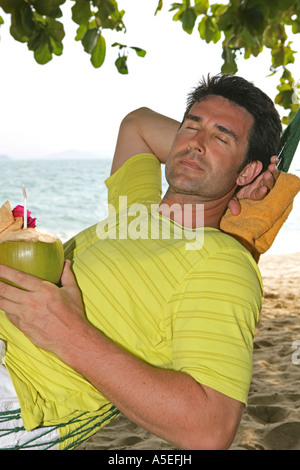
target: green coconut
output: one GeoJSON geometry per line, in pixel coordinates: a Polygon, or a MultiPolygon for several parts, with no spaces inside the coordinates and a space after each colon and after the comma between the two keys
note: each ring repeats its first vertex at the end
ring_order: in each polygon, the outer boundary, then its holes
{"type": "Polygon", "coordinates": [[[39,230],[34,228],[16,230],[10,233],[0,244],[0,264],[6,265],[35,276],[55,284],[59,284],[64,262],[64,252],[62,243],[60,239],[54,235],[48,232],[39,230]]]}

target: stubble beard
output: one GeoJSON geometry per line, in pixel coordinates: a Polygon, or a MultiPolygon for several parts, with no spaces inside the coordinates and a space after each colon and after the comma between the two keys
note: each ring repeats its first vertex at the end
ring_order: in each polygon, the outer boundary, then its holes
{"type": "Polygon", "coordinates": [[[184,151],[186,152],[179,153],[174,156],[171,164],[169,159],[167,160],[165,170],[165,177],[169,187],[168,191],[178,194],[203,197],[210,196],[205,186],[205,181],[208,168],[208,164],[197,156],[190,159],[195,160],[204,170],[194,170],[199,172],[199,178],[196,178],[192,169],[185,171],[183,167],[180,167],[180,163],[181,159],[189,155],[191,151],[184,151]]]}
{"type": "Polygon", "coordinates": [[[224,178],[219,174],[214,175],[208,162],[199,155],[192,157],[190,151],[185,151],[174,155],[174,157],[166,162],[165,173],[166,180],[169,186],[167,193],[176,194],[183,197],[190,196],[194,199],[198,199],[202,203],[215,200],[224,197],[234,186],[234,182],[227,181],[229,183],[224,187],[224,178]],[[187,156],[197,162],[200,166],[202,170],[196,170],[198,177],[194,174],[192,169],[185,171],[184,168],[180,166],[181,159],[187,156]]]}

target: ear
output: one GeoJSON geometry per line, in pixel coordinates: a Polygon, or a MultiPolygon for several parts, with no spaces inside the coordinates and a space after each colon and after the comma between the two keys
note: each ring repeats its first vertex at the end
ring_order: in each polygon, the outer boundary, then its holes
{"type": "Polygon", "coordinates": [[[253,161],[251,162],[245,166],[239,175],[236,182],[239,186],[243,186],[248,184],[252,182],[261,172],[263,167],[263,165],[261,161],[253,161]]]}

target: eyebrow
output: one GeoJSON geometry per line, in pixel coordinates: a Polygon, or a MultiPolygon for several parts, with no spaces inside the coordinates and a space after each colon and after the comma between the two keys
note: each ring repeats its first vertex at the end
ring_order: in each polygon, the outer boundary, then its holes
{"type": "MultiPolygon", "coordinates": [[[[238,141],[238,137],[234,131],[220,124],[216,123],[214,125],[215,129],[216,128],[220,131],[224,133],[233,138],[236,142],[238,141]]],[[[191,120],[196,122],[200,122],[203,121],[203,118],[199,116],[191,114],[187,114],[186,119],[187,120],[191,120]]]]}

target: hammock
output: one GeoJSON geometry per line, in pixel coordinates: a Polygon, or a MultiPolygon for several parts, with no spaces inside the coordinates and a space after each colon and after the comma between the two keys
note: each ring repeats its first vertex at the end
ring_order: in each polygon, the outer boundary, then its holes
{"type": "MultiPolygon", "coordinates": [[[[50,449],[59,445],[59,449],[70,450],[74,449],[87,440],[112,419],[119,415],[119,410],[112,405],[107,411],[103,412],[99,409],[99,414],[84,412],[73,418],[67,422],[45,428],[42,444],[38,442],[40,436],[36,438],[29,438],[27,442],[11,448],[13,450],[38,448],[42,445],[44,449],[50,449]],[[71,427],[72,431],[62,437],[55,440],[49,438],[49,442],[46,442],[46,436],[54,430],[58,430],[67,427],[71,427]]],[[[300,140],[300,108],[282,135],[280,141],[278,153],[279,163],[278,167],[280,171],[288,172],[290,166],[300,140]]],[[[21,410],[0,412],[0,423],[9,422],[13,420],[21,418],[21,410]]],[[[14,432],[21,430],[25,431],[25,427],[13,428],[8,428],[0,430],[0,438],[8,435],[14,432]]],[[[43,429],[42,425],[39,429],[43,429]]]]}
{"type": "MultiPolygon", "coordinates": [[[[40,449],[47,450],[59,446],[59,449],[66,450],[73,450],[88,439],[112,419],[119,415],[119,410],[112,405],[105,413],[100,410],[98,414],[86,412],[83,412],[74,418],[71,419],[67,422],[52,426],[45,427],[41,426],[37,428],[41,433],[34,435],[28,433],[28,441],[18,444],[12,444],[11,447],[3,449],[0,446],[0,450],[36,450],[40,449]],[[73,428],[73,430],[57,438],[53,439],[53,431],[57,430],[59,436],[59,430],[67,426],[73,428]]],[[[20,431],[26,431],[25,426],[9,427],[9,423],[15,420],[21,420],[21,409],[15,409],[17,410],[0,412],[0,424],[7,423],[7,428],[2,427],[0,431],[0,439],[20,431]]]]}
{"type": "Polygon", "coordinates": [[[278,152],[278,158],[279,160],[278,169],[284,172],[288,172],[290,166],[295,153],[299,143],[300,137],[300,107],[293,119],[287,127],[281,137],[278,152]]]}

